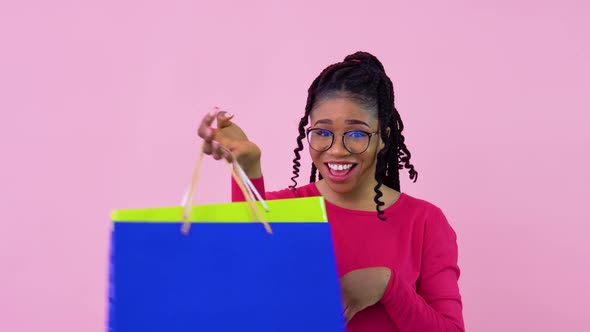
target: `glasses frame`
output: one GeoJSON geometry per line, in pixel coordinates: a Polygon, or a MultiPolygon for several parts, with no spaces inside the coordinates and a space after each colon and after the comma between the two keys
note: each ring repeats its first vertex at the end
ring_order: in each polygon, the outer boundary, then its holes
{"type": "MultiPolygon", "coordinates": [[[[372,137],[379,133],[380,131],[373,132],[369,132],[362,130],[351,130],[344,132],[341,136],[342,143],[344,147],[349,153],[354,154],[361,154],[365,152],[370,146],[372,137]],[[345,143],[345,136],[351,132],[361,132],[368,135],[369,139],[368,143],[366,147],[363,151],[359,152],[354,152],[350,151],[345,143]]],[[[336,134],[332,131],[328,129],[322,128],[315,128],[311,127],[306,129],[306,136],[309,147],[315,151],[319,152],[323,152],[327,151],[334,145],[336,134]],[[313,148],[310,142],[309,134],[315,130],[325,130],[332,133],[332,140],[330,144],[326,149],[320,150],[313,148]]]]}

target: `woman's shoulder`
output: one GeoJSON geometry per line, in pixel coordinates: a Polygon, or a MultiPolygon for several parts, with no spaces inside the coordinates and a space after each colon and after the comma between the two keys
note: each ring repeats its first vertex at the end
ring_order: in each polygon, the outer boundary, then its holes
{"type": "Polygon", "coordinates": [[[432,202],[422,198],[419,198],[410,194],[403,192],[395,203],[383,211],[388,215],[411,219],[417,221],[427,222],[428,220],[441,221],[446,221],[445,215],[440,207],[432,202]]]}
{"type": "Polygon", "coordinates": [[[399,210],[389,211],[387,212],[390,213],[401,215],[411,216],[414,222],[419,222],[432,231],[436,231],[437,232],[443,230],[446,232],[455,234],[443,210],[437,205],[425,199],[415,197],[405,193],[402,193],[400,200],[403,203],[398,206],[399,210]]]}
{"type": "Polygon", "coordinates": [[[442,211],[437,205],[425,199],[414,196],[404,192],[400,194],[400,197],[398,201],[403,201],[404,207],[424,211],[442,211]]]}

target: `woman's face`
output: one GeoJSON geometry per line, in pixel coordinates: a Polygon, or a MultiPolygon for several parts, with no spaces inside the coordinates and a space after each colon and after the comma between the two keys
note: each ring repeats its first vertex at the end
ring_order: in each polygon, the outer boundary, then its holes
{"type": "MultiPolygon", "coordinates": [[[[335,97],[323,101],[317,105],[310,115],[311,128],[317,128],[326,129],[334,133],[334,143],[327,151],[320,152],[310,148],[311,157],[318,170],[331,190],[340,194],[348,194],[355,191],[373,187],[375,183],[376,157],[379,150],[383,148],[379,132],[370,138],[368,148],[363,152],[354,154],[347,150],[343,144],[342,135],[346,132],[357,130],[375,134],[379,129],[378,119],[368,111],[361,108],[359,104],[346,97],[335,97]]],[[[354,138],[359,136],[352,134],[346,141],[352,143],[354,138]]],[[[320,131],[317,135],[324,135],[328,132],[320,131]]]]}

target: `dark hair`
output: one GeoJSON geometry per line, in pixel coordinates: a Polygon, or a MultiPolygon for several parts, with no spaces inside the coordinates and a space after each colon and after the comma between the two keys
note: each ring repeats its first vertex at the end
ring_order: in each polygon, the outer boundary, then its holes
{"type": "MultiPolygon", "coordinates": [[[[333,64],[324,69],[312,83],[308,90],[308,96],[304,114],[299,123],[299,135],[297,139],[297,147],[294,151],[295,155],[293,162],[293,184],[288,188],[295,189],[300,170],[300,153],[303,149],[303,141],[306,136],[305,128],[308,124],[310,113],[319,102],[333,97],[340,96],[350,98],[369,111],[374,110],[379,121],[381,137],[385,145],[383,149],[378,153],[375,177],[377,184],[374,189],[376,194],[374,199],[378,216],[381,220],[385,220],[381,208],[385,203],[380,200],[383,195],[380,189],[383,184],[396,190],[400,191],[399,170],[405,168],[409,170],[409,178],[415,182],[418,174],[410,162],[411,154],[405,144],[405,139],[402,133],[404,127],[400,116],[394,105],[394,95],[392,82],[386,74],[382,63],[374,56],[366,52],[357,52],[346,57],[343,62],[333,64]],[[387,135],[387,128],[390,128],[390,136],[387,135]]],[[[317,170],[316,166],[312,163],[310,182],[315,182],[317,170]]]]}

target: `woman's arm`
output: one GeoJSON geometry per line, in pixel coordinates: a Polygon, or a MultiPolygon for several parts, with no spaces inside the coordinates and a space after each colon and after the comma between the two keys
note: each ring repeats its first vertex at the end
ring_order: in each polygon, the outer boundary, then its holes
{"type": "Polygon", "coordinates": [[[400,331],[429,331],[433,332],[444,331],[464,332],[464,324],[462,314],[462,303],[458,285],[460,271],[457,264],[458,250],[455,233],[440,209],[436,208],[431,214],[425,225],[422,263],[420,276],[417,282],[416,289],[396,275],[396,271],[392,271],[389,283],[381,300],[390,316],[400,331]]]}

